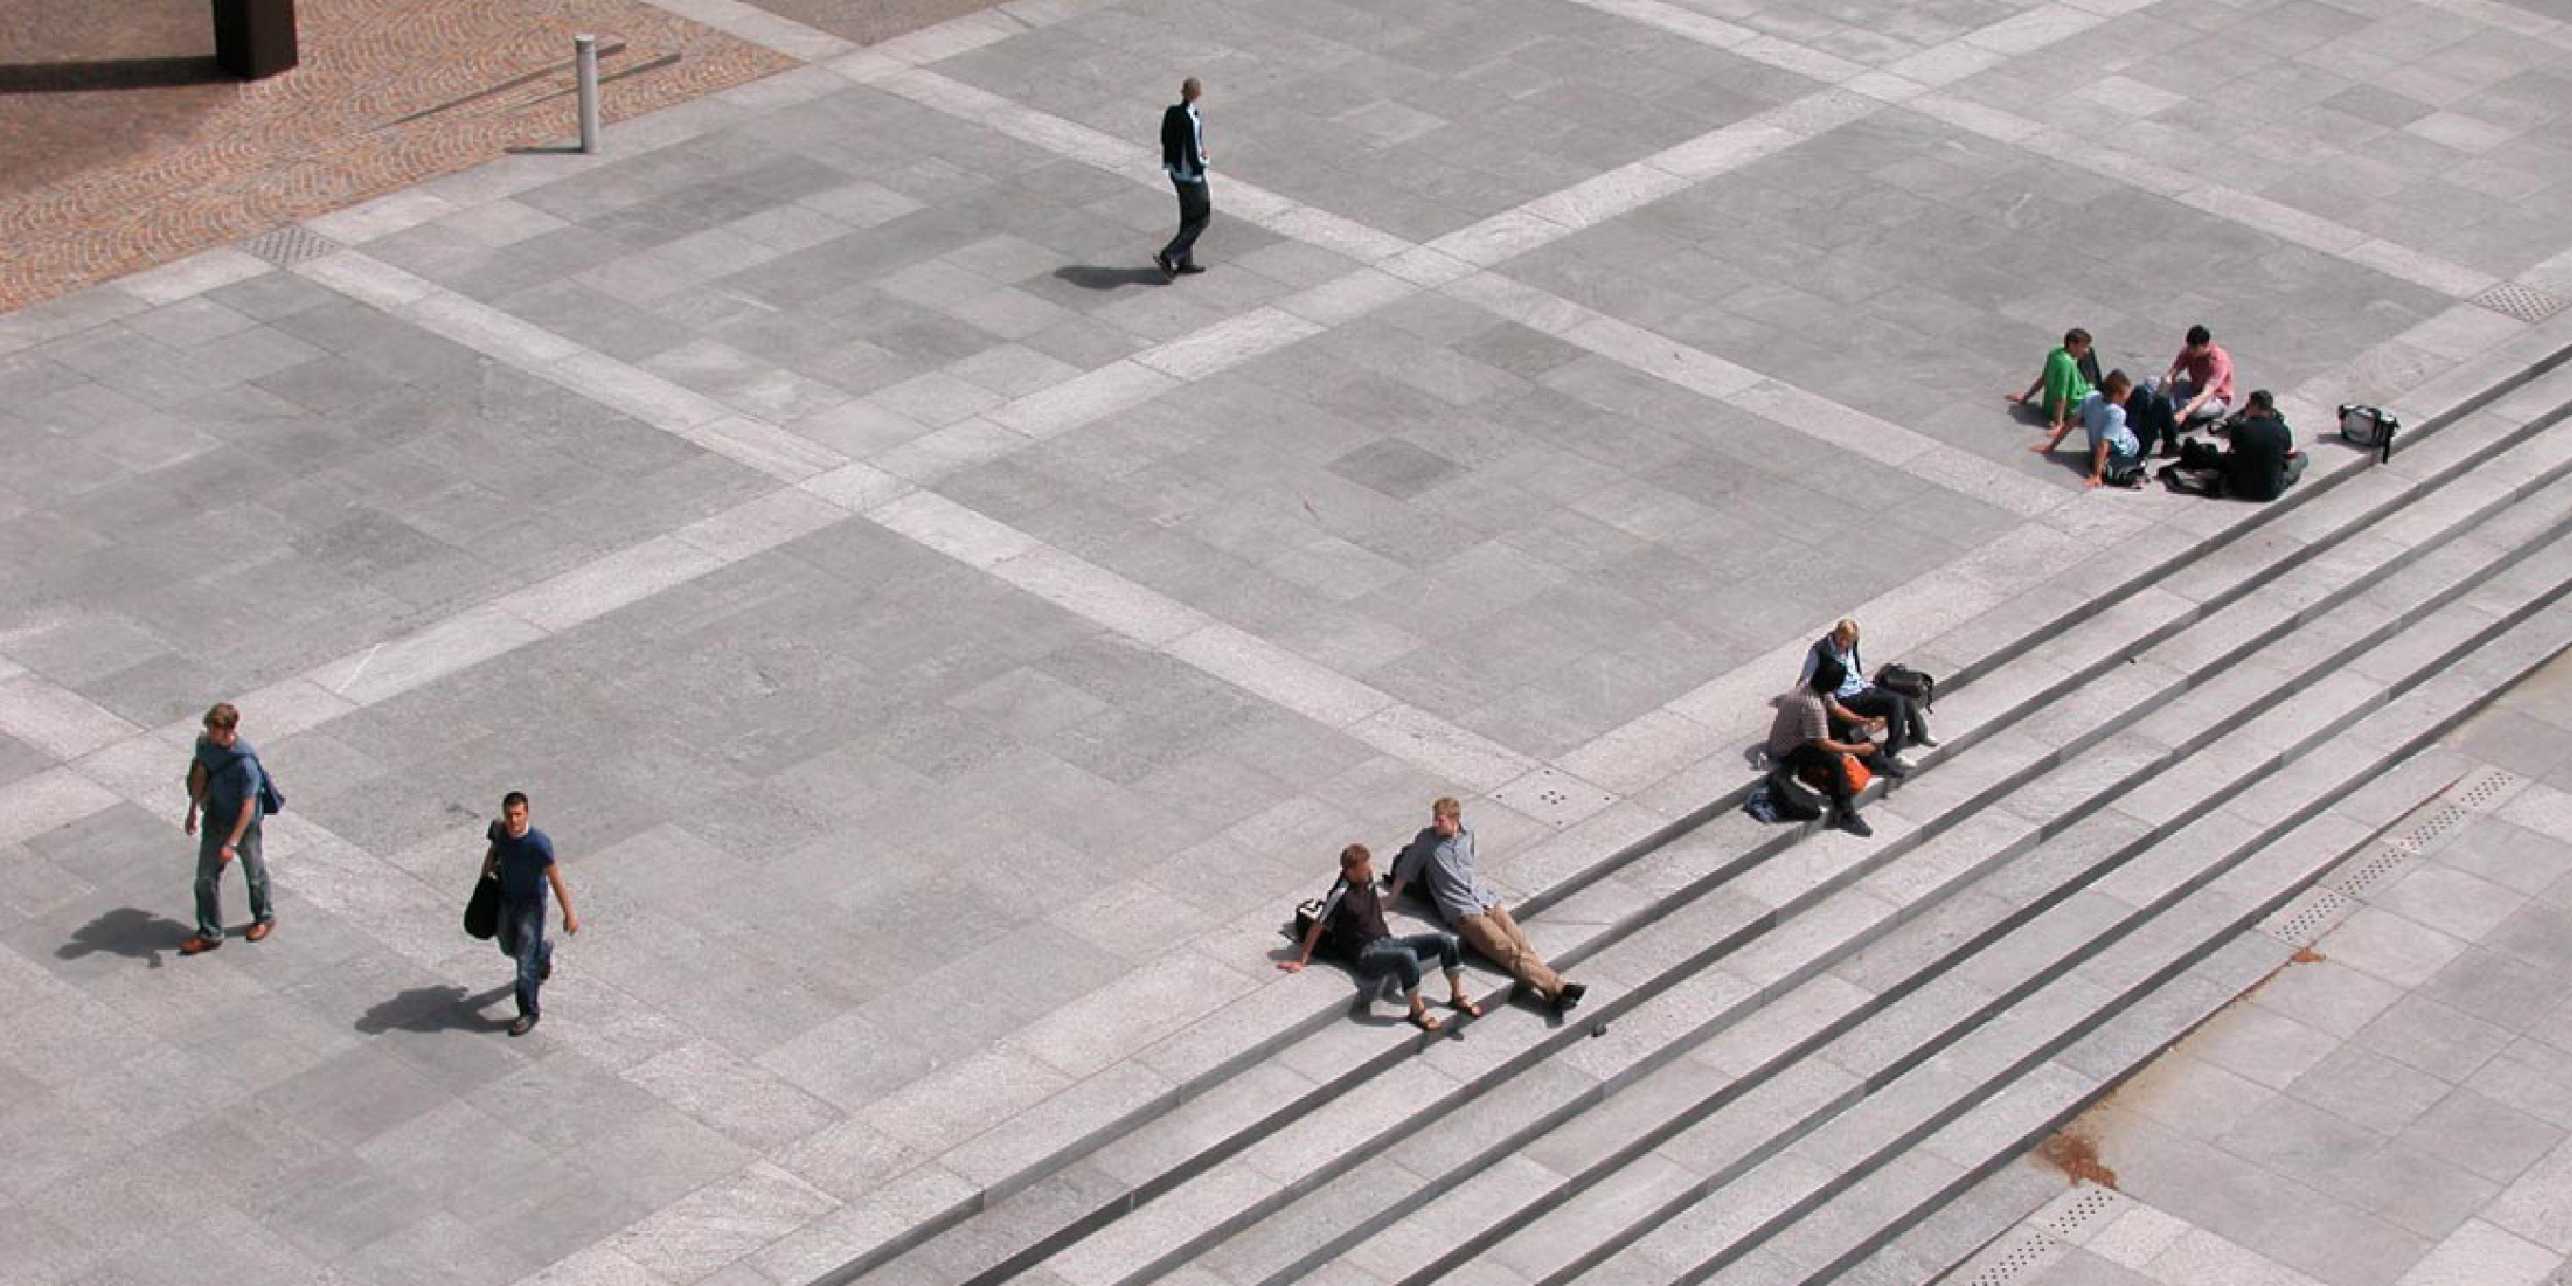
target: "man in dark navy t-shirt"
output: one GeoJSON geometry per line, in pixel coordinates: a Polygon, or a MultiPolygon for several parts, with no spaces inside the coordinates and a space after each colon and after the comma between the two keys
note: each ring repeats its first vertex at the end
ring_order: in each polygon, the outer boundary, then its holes
{"type": "Polygon", "coordinates": [[[515,993],[519,1015],[508,1029],[511,1036],[524,1036],[540,1020],[539,993],[542,982],[551,976],[551,944],[543,935],[548,886],[561,905],[564,933],[577,934],[580,926],[567,885],[563,881],[550,838],[530,825],[528,796],[514,790],[503,797],[503,817],[490,826],[484,876],[497,875],[502,893],[497,939],[501,950],[516,961],[515,993]]]}

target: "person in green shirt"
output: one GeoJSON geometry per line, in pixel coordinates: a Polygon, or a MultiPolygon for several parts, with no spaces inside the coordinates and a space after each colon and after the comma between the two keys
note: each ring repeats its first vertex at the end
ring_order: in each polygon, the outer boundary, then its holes
{"type": "Polygon", "coordinates": [[[2041,408],[2050,428],[2060,435],[2067,427],[2071,415],[2101,379],[2089,332],[2075,327],[2064,334],[2062,345],[2050,352],[2035,382],[2010,400],[2020,406],[2041,395],[2041,408]]]}

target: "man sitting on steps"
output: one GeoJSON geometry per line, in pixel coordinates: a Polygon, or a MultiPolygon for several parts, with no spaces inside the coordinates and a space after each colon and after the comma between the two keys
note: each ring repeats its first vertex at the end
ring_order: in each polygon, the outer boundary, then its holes
{"type": "Polygon", "coordinates": [[[1875,748],[1866,742],[1844,742],[1830,738],[1824,697],[1837,690],[1847,675],[1837,660],[1819,661],[1802,685],[1776,699],[1777,712],[1767,741],[1768,756],[1794,773],[1810,768],[1821,774],[1834,803],[1837,827],[1859,837],[1871,837],[1872,829],[1859,815],[1855,793],[1850,788],[1841,756],[1869,757],[1875,748]]]}
{"type": "Polygon", "coordinates": [[[1880,728],[1886,735],[1882,750],[1886,772],[1896,778],[1906,775],[1910,766],[1899,757],[1908,746],[1936,747],[1937,743],[1929,734],[1925,715],[1911,699],[1873,684],[1866,677],[1859,646],[1861,632],[1855,620],[1845,618],[1808,650],[1797,683],[1808,685],[1818,666],[1825,661],[1837,661],[1846,672],[1839,686],[1824,698],[1833,736],[1859,742],[1880,728]]]}
{"type": "Polygon", "coordinates": [[[1461,824],[1461,803],[1452,797],[1432,801],[1433,825],[1423,829],[1396,859],[1391,874],[1391,896],[1397,901],[1407,883],[1424,880],[1442,919],[1480,953],[1544,999],[1558,1014],[1578,1006],[1587,988],[1562,979],[1537,952],[1492,888],[1479,877],[1473,833],[1461,824]]]}
{"type": "Polygon", "coordinates": [[[1410,1021],[1424,1031],[1436,1032],[1442,1025],[1429,1011],[1420,993],[1423,955],[1435,953],[1450,987],[1450,1007],[1474,1017],[1482,1012],[1464,989],[1459,943],[1454,936],[1443,932],[1396,937],[1385,920],[1369,851],[1364,844],[1351,844],[1340,854],[1340,874],[1325,898],[1322,910],[1304,939],[1296,959],[1279,961],[1278,968],[1291,974],[1306,968],[1323,937],[1329,934],[1337,951],[1353,962],[1360,978],[1367,986],[1370,1005],[1385,975],[1399,978],[1406,994],[1410,1021]]]}
{"type": "MultiPolygon", "coordinates": [[[[2138,487],[2142,479],[2141,444],[2128,427],[2125,407],[2133,390],[2131,379],[2121,369],[2109,372],[2099,389],[2090,393],[2079,405],[2076,416],[2088,439],[2090,464],[2086,485],[2092,488],[2107,485],[2138,487]]],[[[2039,455],[2052,452],[2068,431],[2068,425],[2057,426],[2046,441],[2030,448],[2039,455]]]]}

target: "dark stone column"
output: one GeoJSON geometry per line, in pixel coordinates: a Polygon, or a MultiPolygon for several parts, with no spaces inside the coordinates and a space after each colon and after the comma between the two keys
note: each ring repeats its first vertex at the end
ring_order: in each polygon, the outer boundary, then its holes
{"type": "Polygon", "coordinates": [[[295,67],[299,60],[293,0],[212,0],[218,63],[227,73],[245,79],[263,78],[295,67]]]}

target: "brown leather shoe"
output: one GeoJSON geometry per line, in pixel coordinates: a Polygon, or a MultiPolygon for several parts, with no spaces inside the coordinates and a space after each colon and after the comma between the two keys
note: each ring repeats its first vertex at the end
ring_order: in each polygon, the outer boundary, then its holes
{"type": "Polygon", "coordinates": [[[222,939],[210,939],[200,936],[191,936],[180,945],[179,950],[181,954],[190,956],[213,951],[222,945],[222,939]]]}
{"type": "Polygon", "coordinates": [[[255,943],[263,940],[272,933],[276,924],[273,920],[256,922],[248,928],[244,935],[247,941],[255,943]]]}

